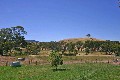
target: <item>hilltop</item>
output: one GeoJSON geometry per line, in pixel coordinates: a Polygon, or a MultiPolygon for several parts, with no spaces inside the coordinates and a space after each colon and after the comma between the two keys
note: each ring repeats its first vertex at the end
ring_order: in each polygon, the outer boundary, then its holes
{"type": "Polygon", "coordinates": [[[80,41],[84,42],[89,40],[96,41],[106,41],[104,40],[103,40],[95,38],[71,38],[67,39],[61,40],[59,42],[63,41],[64,42],[71,42],[76,43],[74,42],[80,41]]]}

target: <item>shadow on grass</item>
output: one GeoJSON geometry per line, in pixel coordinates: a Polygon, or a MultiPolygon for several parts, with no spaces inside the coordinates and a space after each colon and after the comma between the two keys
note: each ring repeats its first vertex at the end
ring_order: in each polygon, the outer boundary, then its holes
{"type": "Polygon", "coordinates": [[[69,71],[71,69],[53,69],[52,68],[53,72],[58,71],[69,71]]]}

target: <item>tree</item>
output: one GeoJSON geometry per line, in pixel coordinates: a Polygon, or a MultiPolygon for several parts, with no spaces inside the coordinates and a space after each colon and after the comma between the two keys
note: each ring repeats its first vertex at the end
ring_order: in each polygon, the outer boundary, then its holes
{"type": "Polygon", "coordinates": [[[27,48],[26,46],[27,52],[28,53],[33,55],[37,55],[40,51],[40,47],[39,44],[35,43],[28,43],[27,48]]]}
{"type": "Polygon", "coordinates": [[[90,52],[89,48],[87,47],[86,46],[85,51],[85,52],[87,56],[90,52]]]}
{"type": "Polygon", "coordinates": [[[0,50],[2,50],[0,54],[2,55],[5,53],[3,52],[8,53],[8,51],[12,52],[10,51],[17,48],[15,47],[21,47],[26,46],[26,42],[24,37],[25,33],[26,35],[27,33],[22,26],[15,26],[17,27],[5,28],[0,29],[0,50]]]}
{"type": "Polygon", "coordinates": [[[89,34],[85,35],[89,38],[91,37],[91,34],[89,34]]]}
{"type": "Polygon", "coordinates": [[[120,0],[118,0],[119,7],[120,9],[120,0]]]}
{"type": "Polygon", "coordinates": [[[49,46],[50,50],[61,51],[62,49],[62,48],[59,42],[54,41],[50,41],[52,42],[49,42],[49,46]]]}
{"type": "Polygon", "coordinates": [[[76,42],[76,45],[75,45],[78,51],[79,51],[81,47],[83,44],[81,41],[76,42]]]}
{"type": "Polygon", "coordinates": [[[120,45],[116,45],[115,44],[114,49],[115,56],[120,56],[120,45]]]}
{"type": "Polygon", "coordinates": [[[50,57],[51,65],[57,68],[55,69],[57,70],[58,65],[62,65],[63,64],[62,55],[60,54],[56,51],[52,51],[50,54],[50,57]]]}
{"type": "Polygon", "coordinates": [[[75,44],[71,42],[67,44],[67,49],[69,52],[70,55],[74,50],[75,48],[75,44]]]}

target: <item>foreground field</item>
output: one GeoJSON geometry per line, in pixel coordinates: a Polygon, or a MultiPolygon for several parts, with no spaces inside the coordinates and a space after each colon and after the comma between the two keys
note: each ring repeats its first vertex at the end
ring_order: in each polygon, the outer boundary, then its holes
{"type": "Polygon", "coordinates": [[[32,65],[28,66],[16,67],[17,68],[6,66],[6,67],[4,66],[0,67],[0,80],[119,80],[120,78],[120,67],[119,65],[115,65],[102,63],[84,63],[80,64],[68,64],[60,66],[59,67],[59,68],[56,72],[53,68],[52,69],[50,65],[38,65],[34,66],[32,65]]]}

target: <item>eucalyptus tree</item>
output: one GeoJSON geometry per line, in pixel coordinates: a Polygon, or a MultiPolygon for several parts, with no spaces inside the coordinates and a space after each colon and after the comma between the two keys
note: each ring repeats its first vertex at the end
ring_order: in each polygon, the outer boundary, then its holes
{"type": "Polygon", "coordinates": [[[91,34],[89,34],[85,35],[89,38],[91,37],[91,34]]]}
{"type": "Polygon", "coordinates": [[[76,48],[75,47],[75,43],[69,42],[71,43],[68,43],[66,44],[67,48],[68,53],[69,51],[68,55],[74,55],[78,54],[78,52],[76,48]]]}
{"type": "Polygon", "coordinates": [[[117,49],[115,53],[116,56],[120,56],[120,45],[118,45],[116,49],[117,49]]]}
{"type": "Polygon", "coordinates": [[[59,42],[61,47],[61,51],[63,55],[64,54],[66,50],[65,46],[64,41],[60,41],[62,42],[59,42]]]}
{"type": "Polygon", "coordinates": [[[9,50],[11,53],[11,50],[17,48],[17,47],[21,47],[26,46],[26,44],[25,40],[24,35],[27,34],[27,33],[22,26],[15,26],[17,27],[5,28],[0,29],[0,45],[1,55],[3,55],[4,51],[6,54],[9,50]]]}
{"type": "Polygon", "coordinates": [[[77,49],[78,52],[80,49],[81,47],[82,49],[83,43],[84,42],[79,41],[75,43],[75,45],[77,49]]]}
{"type": "Polygon", "coordinates": [[[118,52],[119,48],[119,46],[120,44],[115,42],[110,41],[106,41],[102,43],[101,46],[103,52],[105,52],[105,53],[110,55],[111,54],[118,52]]]}
{"type": "Polygon", "coordinates": [[[120,0],[118,0],[118,3],[120,9],[120,0]]]}
{"type": "Polygon", "coordinates": [[[86,54],[84,55],[88,55],[90,53],[90,49],[87,47],[85,48],[85,52],[86,54]]]}
{"type": "Polygon", "coordinates": [[[84,46],[86,48],[90,48],[88,49],[93,50],[95,43],[94,45],[94,41],[85,41],[84,46]]]}
{"type": "Polygon", "coordinates": [[[40,51],[40,47],[38,43],[28,43],[26,48],[27,50],[27,52],[30,56],[30,54],[35,55],[37,55],[40,51]]]}
{"type": "Polygon", "coordinates": [[[50,42],[49,43],[49,48],[50,50],[54,50],[60,52],[62,49],[62,47],[60,42],[52,41],[50,42]]]}

